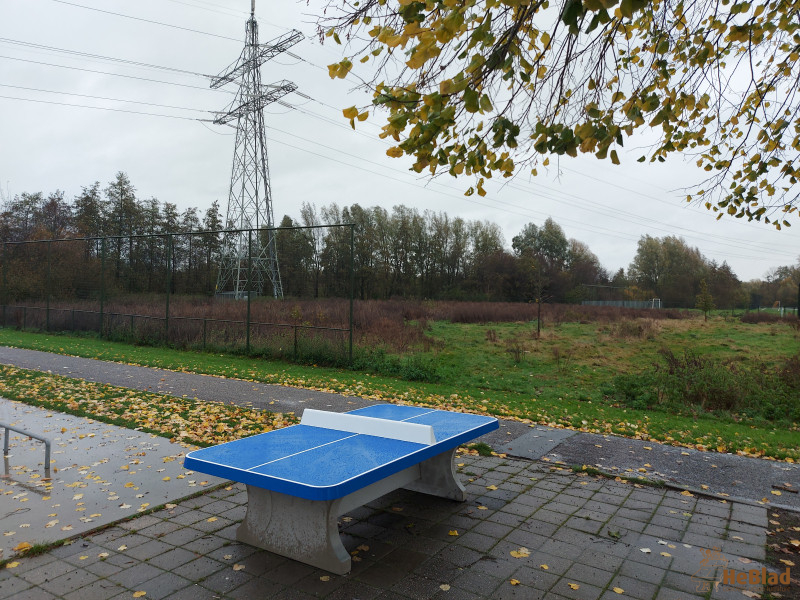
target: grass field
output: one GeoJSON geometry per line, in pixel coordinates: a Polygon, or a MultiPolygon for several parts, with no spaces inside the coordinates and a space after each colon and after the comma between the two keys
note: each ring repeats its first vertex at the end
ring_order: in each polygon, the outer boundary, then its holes
{"type": "MultiPolygon", "coordinates": [[[[440,320],[425,323],[425,339],[400,358],[418,366],[421,381],[411,381],[359,371],[299,365],[225,354],[215,354],[114,343],[93,338],[38,334],[7,329],[0,331],[0,344],[163,368],[325,390],[383,400],[409,402],[484,413],[555,426],[648,439],[715,451],[724,451],[789,460],[800,459],[800,419],[791,418],[800,411],[800,397],[791,386],[800,373],[797,359],[800,342],[795,328],[784,322],[742,323],[737,319],[718,316],[705,323],[700,316],[693,318],[651,320],[630,318],[589,322],[566,322],[545,328],[538,337],[532,322],[462,323],[440,320]],[[669,400],[663,378],[669,375],[663,352],[665,348],[680,357],[686,348],[703,360],[685,361],[692,369],[701,364],[711,379],[700,383],[712,388],[710,405],[669,400]],[[712,401],[732,388],[739,393],[750,381],[759,393],[740,404],[716,405],[712,401]],[[623,384],[650,382],[652,377],[657,391],[648,398],[625,398],[623,384]],[[758,403],[776,403],[768,412],[758,403]],[[731,372],[737,379],[718,378],[731,372]],[[727,385],[720,394],[714,386],[727,385]],[[780,384],[773,394],[767,387],[780,384]]],[[[691,370],[671,375],[681,383],[695,376],[691,370]]]]}

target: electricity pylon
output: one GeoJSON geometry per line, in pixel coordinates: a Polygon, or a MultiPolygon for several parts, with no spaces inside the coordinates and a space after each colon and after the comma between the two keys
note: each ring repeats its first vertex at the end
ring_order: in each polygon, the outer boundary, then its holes
{"type": "Polygon", "coordinates": [[[236,137],[226,218],[226,229],[258,231],[224,234],[221,261],[216,290],[217,295],[231,296],[238,299],[246,297],[248,291],[261,296],[264,292],[265,277],[269,277],[274,298],[283,298],[283,293],[276,250],[273,211],[263,113],[264,107],[298,88],[294,83],[284,80],[272,85],[261,85],[260,65],[285,51],[304,37],[299,31],[293,30],[266,44],[258,44],[258,26],[254,16],[255,0],[251,0],[251,17],[246,24],[245,46],[238,60],[211,81],[211,88],[218,88],[238,80],[239,87],[234,99],[225,112],[215,113],[214,124],[231,124],[236,120],[236,137]]]}

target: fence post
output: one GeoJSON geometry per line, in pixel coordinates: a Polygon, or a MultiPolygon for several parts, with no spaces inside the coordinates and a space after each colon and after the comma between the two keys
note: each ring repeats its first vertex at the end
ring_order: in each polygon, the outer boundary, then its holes
{"type": "Polygon", "coordinates": [[[101,261],[100,284],[100,310],[99,333],[101,339],[103,336],[104,313],[105,291],[105,274],[106,252],[106,239],[104,236],[101,240],[101,261]]]}
{"type": "Polygon", "coordinates": [[[170,296],[172,281],[172,269],[174,258],[173,251],[174,253],[173,241],[172,234],[167,234],[167,285],[166,292],[165,315],[165,343],[169,344],[169,330],[170,308],[170,296]]]}
{"type": "Polygon", "coordinates": [[[247,298],[246,325],[246,353],[250,354],[250,337],[251,315],[251,299],[252,277],[253,276],[252,269],[252,229],[248,231],[248,251],[247,298]]]}
{"type": "Polygon", "coordinates": [[[207,318],[204,317],[203,320],[203,346],[202,344],[203,349],[205,349],[207,344],[207,318]]]}
{"type": "Polygon", "coordinates": [[[47,245],[47,267],[46,290],[45,289],[46,297],[46,331],[50,332],[50,299],[52,286],[51,283],[51,277],[52,267],[51,263],[52,259],[52,240],[48,240],[47,245]]]}
{"type": "Polygon", "coordinates": [[[354,233],[355,225],[351,223],[350,228],[350,287],[349,310],[349,362],[352,366],[353,358],[353,315],[354,293],[355,284],[354,261],[354,233]]]}
{"type": "Polygon", "coordinates": [[[6,313],[8,301],[7,271],[8,253],[7,247],[8,247],[7,241],[3,243],[3,249],[2,276],[3,293],[2,291],[2,317],[3,321],[2,326],[5,327],[7,322],[6,317],[6,313]]]}

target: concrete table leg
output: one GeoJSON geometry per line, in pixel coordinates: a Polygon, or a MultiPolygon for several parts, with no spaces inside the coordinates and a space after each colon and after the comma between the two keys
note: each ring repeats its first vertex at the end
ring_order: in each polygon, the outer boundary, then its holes
{"type": "Polygon", "coordinates": [[[237,540],[337,574],[347,574],[351,568],[351,558],[342,544],[337,527],[339,500],[325,501],[314,501],[270,491],[247,485],[248,503],[246,516],[237,531],[237,540]]]}
{"type": "Polygon", "coordinates": [[[420,464],[420,478],[404,487],[410,490],[462,502],[466,500],[466,491],[458,478],[454,460],[456,449],[444,452],[420,464]]]}
{"type": "Polygon", "coordinates": [[[237,540],[337,574],[347,574],[351,568],[351,558],[342,544],[337,525],[337,517],[401,487],[414,491],[458,501],[466,501],[466,492],[457,477],[454,462],[455,449],[443,453],[396,473],[340,498],[327,501],[306,499],[247,485],[248,503],[246,516],[237,531],[237,540]]]}

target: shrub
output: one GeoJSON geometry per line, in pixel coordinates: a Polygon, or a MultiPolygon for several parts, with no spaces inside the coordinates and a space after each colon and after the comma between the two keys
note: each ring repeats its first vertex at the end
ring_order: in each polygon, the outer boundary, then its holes
{"type": "Polygon", "coordinates": [[[763,323],[774,323],[782,320],[780,316],[776,314],[757,311],[755,312],[751,311],[745,313],[739,318],[742,323],[754,324],[763,323]]]}
{"type": "Polygon", "coordinates": [[[660,328],[654,319],[637,319],[635,320],[623,320],[618,322],[611,328],[611,332],[614,337],[621,338],[631,338],[654,339],[660,328]]]}
{"type": "Polygon", "coordinates": [[[605,393],[614,395],[626,405],[632,408],[641,410],[655,408],[658,404],[658,396],[654,379],[651,373],[643,373],[634,375],[621,375],[614,378],[612,390],[604,390],[605,393]]]}
{"type": "Polygon", "coordinates": [[[352,367],[356,370],[362,370],[385,375],[402,378],[407,380],[433,383],[439,381],[441,377],[436,364],[431,356],[417,353],[403,357],[387,354],[383,348],[366,349],[360,348],[355,352],[352,367]]]}
{"type": "Polygon", "coordinates": [[[505,340],[505,351],[510,354],[511,354],[515,363],[520,363],[524,357],[524,355],[527,351],[526,345],[522,338],[518,336],[514,336],[505,340]]]}
{"type": "Polygon", "coordinates": [[[567,370],[574,353],[574,349],[570,348],[563,350],[558,346],[552,346],[551,351],[554,359],[556,363],[557,369],[561,374],[566,373],[567,370]]]}
{"type": "Polygon", "coordinates": [[[614,379],[611,395],[624,404],[637,409],[656,409],[683,412],[731,413],[750,418],[758,417],[772,421],[800,422],[800,355],[792,356],[779,369],[769,370],[765,365],[717,361],[689,350],[678,356],[667,348],[658,352],[664,362],[654,364],[650,369],[640,374],[619,376],[614,379]]]}

